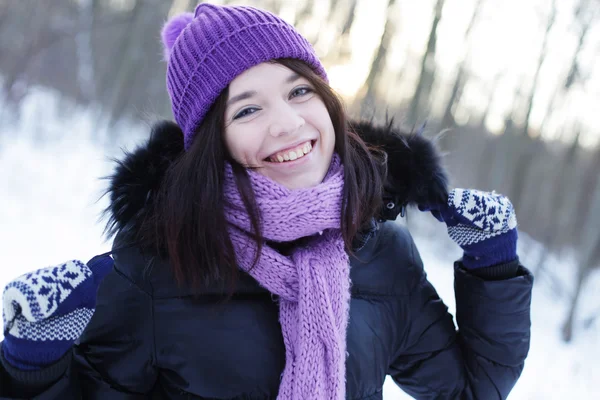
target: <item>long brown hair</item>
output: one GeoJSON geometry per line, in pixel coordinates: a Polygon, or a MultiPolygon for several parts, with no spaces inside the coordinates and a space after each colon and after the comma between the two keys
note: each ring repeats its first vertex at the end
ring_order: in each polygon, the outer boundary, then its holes
{"type": "MultiPolygon", "coordinates": [[[[168,257],[177,282],[181,285],[199,286],[220,284],[228,286],[231,295],[239,273],[232,244],[228,234],[223,205],[224,164],[226,160],[230,162],[252,223],[254,236],[260,250],[264,244],[260,229],[260,215],[245,168],[230,157],[224,141],[224,115],[228,92],[226,88],[220,95],[206,115],[189,150],[183,153],[170,167],[155,201],[152,221],[153,241],[168,257]]],[[[344,166],[345,179],[341,220],[341,230],[347,251],[352,253],[352,240],[361,228],[369,223],[379,210],[382,199],[384,162],[349,128],[342,102],[324,80],[314,73],[308,65],[296,59],[279,59],[272,62],[279,63],[306,78],[323,101],[330,115],[335,131],[335,151],[339,154],[344,166]]]]}

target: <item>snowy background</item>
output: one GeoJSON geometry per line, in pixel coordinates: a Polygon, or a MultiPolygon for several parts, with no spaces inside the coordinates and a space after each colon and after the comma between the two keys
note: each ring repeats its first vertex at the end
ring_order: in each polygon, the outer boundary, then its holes
{"type": "MultiPolygon", "coordinates": [[[[109,175],[112,167],[109,157],[121,157],[123,147],[130,149],[145,139],[150,121],[134,124],[123,123],[110,128],[101,126],[102,115],[92,109],[84,109],[58,101],[53,92],[34,88],[20,105],[21,119],[15,120],[4,105],[0,104],[0,239],[0,288],[21,273],[74,258],[87,259],[110,248],[110,244],[102,239],[103,224],[98,222],[100,213],[106,205],[106,199],[98,200],[107,184],[98,177],[109,175]],[[108,135],[108,131],[124,133],[116,136],[108,135]]],[[[549,277],[560,276],[562,289],[571,286],[575,269],[568,254],[558,258],[551,255],[545,275],[537,277],[534,290],[532,320],[532,347],[522,376],[509,399],[600,399],[600,323],[588,317],[598,314],[600,275],[597,271],[588,280],[581,299],[575,324],[576,336],[570,344],[562,343],[560,329],[566,310],[566,294],[557,289],[556,282],[549,277]]],[[[446,236],[445,229],[430,217],[412,212],[410,224],[430,279],[453,313],[454,305],[452,263],[460,254],[446,236]]],[[[547,250],[521,233],[519,252],[524,265],[533,264],[547,250]]],[[[384,388],[384,399],[408,399],[389,379],[384,388]]]]}

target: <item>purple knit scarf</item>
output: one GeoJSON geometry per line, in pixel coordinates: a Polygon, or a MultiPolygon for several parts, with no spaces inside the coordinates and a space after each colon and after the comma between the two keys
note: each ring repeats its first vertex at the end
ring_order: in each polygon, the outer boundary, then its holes
{"type": "Polygon", "coordinates": [[[225,167],[225,208],[231,237],[239,266],[253,277],[270,292],[279,296],[279,315],[286,352],[286,362],[277,399],[294,400],[345,400],[346,329],[348,321],[350,293],[349,262],[340,229],[340,221],[344,180],[343,169],[338,156],[334,154],[331,166],[323,182],[315,187],[305,189],[289,190],[257,172],[248,171],[262,219],[262,235],[269,241],[286,242],[309,236],[308,244],[297,247],[290,256],[285,256],[268,246],[264,246],[256,266],[250,269],[258,247],[248,234],[251,230],[251,223],[240,196],[230,164],[225,167]]]}

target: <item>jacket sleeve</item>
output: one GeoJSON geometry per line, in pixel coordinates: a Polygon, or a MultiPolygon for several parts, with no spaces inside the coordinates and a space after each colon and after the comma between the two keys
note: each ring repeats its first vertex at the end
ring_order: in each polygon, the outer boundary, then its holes
{"type": "Polygon", "coordinates": [[[157,370],[153,364],[153,336],[152,297],[132,282],[115,268],[104,279],[98,290],[96,310],[84,332],[67,355],[55,364],[39,371],[22,371],[12,368],[3,358],[0,368],[0,400],[16,399],[59,400],[82,399],[91,400],[95,399],[130,400],[146,398],[151,391],[157,377],[157,370]]]}
{"type": "Polygon", "coordinates": [[[407,393],[417,399],[506,399],[522,372],[530,343],[530,308],[533,277],[523,266],[519,266],[516,277],[503,280],[484,280],[471,274],[463,268],[459,262],[455,263],[455,290],[458,332],[446,307],[426,277],[420,257],[413,242],[410,246],[413,254],[411,272],[414,276],[414,286],[399,306],[399,319],[405,326],[400,329],[398,344],[390,366],[389,373],[396,383],[407,393]]]}

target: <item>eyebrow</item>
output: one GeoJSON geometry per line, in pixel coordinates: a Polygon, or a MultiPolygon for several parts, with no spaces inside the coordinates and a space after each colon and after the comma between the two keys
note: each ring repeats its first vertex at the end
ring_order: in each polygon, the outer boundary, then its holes
{"type": "Polygon", "coordinates": [[[293,73],[286,79],[286,83],[291,83],[301,78],[301,76],[297,73],[293,73]]]}
{"type": "MultiPolygon", "coordinates": [[[[252,90],[253,91],[247,91],[235,96],[231,98],[227,101],[226,106],[229,106],[236,102],[248,99],[257,94],[257,92],[252,90]]],[[[292,73],[286,80],[285,82],[289,84],[301,78],[301,75],[300,75],[296,73],[292,73]]]]}
{"type": "Polygon", "coordinates": [[[258,93],[255,91],[246,91],[229,99],[226,104],[226,106],[229,106],[236,102],[250,98],[258,93]]]}

